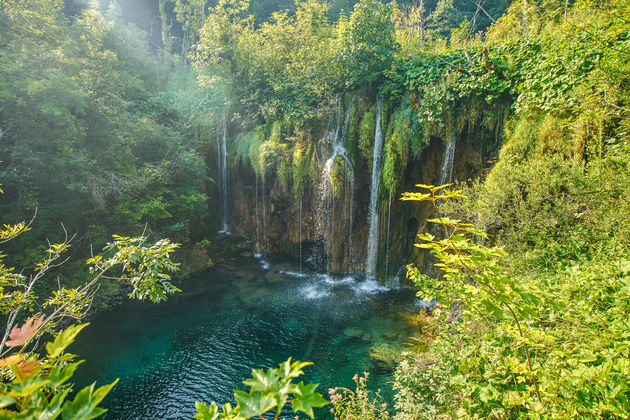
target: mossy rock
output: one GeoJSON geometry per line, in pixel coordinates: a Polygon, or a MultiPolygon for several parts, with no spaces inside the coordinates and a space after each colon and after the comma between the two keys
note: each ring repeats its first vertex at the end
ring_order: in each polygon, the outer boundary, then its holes
{"type": "Polygon", "coordinates": [[[401,346],[382,343],[382,344],[370,347],[370,351],[369,354],[372,362],[377,370],[390,372],[394,370],[398,364],[398,360],[402,350],[401,346]]]}

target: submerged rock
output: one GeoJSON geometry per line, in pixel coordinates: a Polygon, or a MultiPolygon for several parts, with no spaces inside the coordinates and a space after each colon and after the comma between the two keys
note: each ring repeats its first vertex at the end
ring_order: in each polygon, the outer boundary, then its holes
{"type": "Polygon", "coordinates": [[[396,367],[398,363],[398,358],[402,351],[402,347],[397,344],[382,343],[375,346],[371,346],[369,353],[372,362],[376,369],[383,371],[393,371],[396,367]]]}
{"type": "Polygon", "coordinates": [[[363,337],[364,333],[361,329],[350,327],[345,329],[344,328],[343,334],[344,332],[344,336],[350,339],[360,339],[363,337]]]}

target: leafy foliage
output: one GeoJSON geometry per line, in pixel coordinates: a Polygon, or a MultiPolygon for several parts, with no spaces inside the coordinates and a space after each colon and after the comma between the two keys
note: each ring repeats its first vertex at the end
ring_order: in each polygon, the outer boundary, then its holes
{"type": "MultiPolygon", "coordinates": [[[[98,417],[107,411],[98,405],[118,381],[95,389],[93,384],[88,386],[77,392],[73,399],[69,398],[72,391],[72,385],[69,381],[82,361],[74,361],[77,356],[64,352],[80,331],[89,324],[70,326],[59,334],[53,341],[46,344],[46,356],[42,358],[22,352],[15,353],[0,360],[0,365],[6,371],[9,367],[13,380],[0,384],[0,405],[2,409],[0,419],[17,419],[40,418],[54,419],[58,417],[87,420],[98,417]]],[[[20,330],[29,332],[23,338],[28,342],[37,332],[30,328],[28,322],[20,330]]]]}
{"type": "Polygon", "coordinates": [[[293,379],[303,375],[302,369],[313,363],[296,361],[292,362],[291,358],[279,364],[278,368],[260,369],[252,369],[252,377],[242,382],[250,388],[249,392],[237,390],[234,394],[237,405],[233,409],[230,403],[223,405],[220,411],[216,403],[212,402],[209,407],[203,403],[197,402],[195,406],[198,412],[194,417],[199,420],[230,419],[242,419],[259,417],[276,407],[276,420],[284,406],[290,402],[293,411],[306,413],[310,418],[314,418],[313,408],[324,406],[328,403],[321,394],[316,392],[317,384],[293,383],[293,379]]]}
{"type": "MultiPolygon", "coordinates": [[[[441,415],[479,417],[498,416],[507,417],[530,416],[557,417],[567,413],[576,416],[624,418],[628,410],[628,393],[630,389],[627,379],[630,354],[626,351],[628,326],[622,320],[629,301],[623,295],[628,278],[624,262],[595,260],[588,263],[574,262],[539,277],[515,277],[508,267],[504,251],[472,240],[469,236],[487,239],[485,232],[454,219],[440,216],[433,220],[444,231],[441,239],[427,233],[419,236],[424,242],[416,246],[432,250],[439,262],[443,277],[431,279],[410,265],[408,275],[420,286],[423,299],[435,299],[434,317],[436,338],[428,355],[410,355],[397,371],[398,405],[404,418],[441,415]],[[406,403],[407,398],[415,399],[415,404],[406,403]]],[[[461,197],[461,192],[430,186],[419,186],[427,189],[429,193],[407,193],[402,199],[432,202],[439,215],[438,200],[461,197]]]]}

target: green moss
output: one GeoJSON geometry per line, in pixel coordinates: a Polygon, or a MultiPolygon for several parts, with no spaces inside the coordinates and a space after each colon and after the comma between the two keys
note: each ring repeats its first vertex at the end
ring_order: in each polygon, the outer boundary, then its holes
{"type": "Polygon", "coordinates": [[[279,161],[277,172],[279,183],[283,191],[288,192],[291,181],[292,175],[292,163],[290,157],[287,159],[283,159],[279,161]]]}
{"type": "Polygon", "coordinates": [[[364,113],[359,126],[359,139],[358,146],[361,154],[369,163],[370,171],[371,169],[371,162],[373,151],[374,136],[376,127],[375,108],[374,106],[370,106],[364,113]]]}
{"type": "Polygon", "coordinates": [[[256,173],[261,174],[260,157],[260,149],[262,141],[261,132],[252,130],[252,131],[247,132],[239,137],[231,143],[233,160],[231,163],[235,165],[243,161],[248,161],[252,166],[256,173]]]}
{"type": "Polygon", "coordinates": [[[395,193],[402,176],[403,171],[402,160],[400,155],[396,149],[395,139],[391,138],[386,147],[386,156],[381,175],[381,184],[384,190],[383,193],[387,192],[387,195],[395,193]]]}
{"type": "Polygon", "coordinates": [[[346,161],[340,156],[338,156],[334,159],[330,174],[330,180],[332,187],[333,198],[340,198],[343,191],[344,184],[346,171],[346,161]]]}
{"type": "Polygon", "coordinates": [[[311,136],[304,136],[295,146],[292,151],[291,168],[293,184],[293,192],[296,199],[302,198],[305,190],[313,178],[312,164],[313,146],[308,140],[311,136]]]}

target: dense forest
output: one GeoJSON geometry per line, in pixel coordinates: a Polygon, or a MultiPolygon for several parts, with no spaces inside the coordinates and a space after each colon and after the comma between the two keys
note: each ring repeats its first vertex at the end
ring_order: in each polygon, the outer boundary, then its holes
{"type": "Polygon", "coordinates": [[[112,1],[46,0],[0,0],[0,212],[4,226],[0,232],[0,310],[6,326],[0,346],[0,418],[93,418],[104,414],[110,385],[72,390],[72,377],[79,364],[66,350],[86,324],[76,324],[100,312],[115,311],[125,296],[157,303],[185,288],[190,275],[214,269],[236,254],[266,259],[281,255],[314,272],[361,276],[394,288],[413,288],[424,307],[405,320],[414,333],[386,356],[395,394],[389,402],[366,388],[367,375],[355,377],[356,389],[331,388],[327,402],[314,385],[294,382],[309,363],[289,360],[266,370],[256,370],[234,394],[233,405],[196,404],[196,419],[263,417],[264,413],[316,416],[319,406],[339,419],[510,418],[630,418],[630,2],[626,0],[409,0],[388,3],[379,1],[159,0],[112,1]]]}

